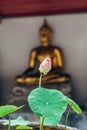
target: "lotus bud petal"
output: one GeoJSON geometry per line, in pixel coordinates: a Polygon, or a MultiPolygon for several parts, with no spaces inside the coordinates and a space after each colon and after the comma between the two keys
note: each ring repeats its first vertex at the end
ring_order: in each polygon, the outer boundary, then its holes
{"type": "Polygon", "coordinates": [[[39,68],[40,73],[46,74],[50,71],[51,67],[51,58],[45,58],[40,65],[39,68]]]}

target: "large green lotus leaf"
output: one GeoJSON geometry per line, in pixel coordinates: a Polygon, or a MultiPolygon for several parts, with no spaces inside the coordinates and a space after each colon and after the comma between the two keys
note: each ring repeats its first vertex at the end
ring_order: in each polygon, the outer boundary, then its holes
{"type": "Polygon", "coordinates": [[[81,108],[77,105],[79,104],[77,104],[71,99],[67,97],[67,102],[71,107],[77,114],[81,114],[82,112],[81,108]]]}
{"type": "Polygon", "coordinates": [[[24,105],[19,107],[12,105],[3,105],[5,106],[1,106],[0,109],[0,117],[3,117],[16,111],[22,108],[24,105]]]}
{"type": "Polygon", "coordinates": [[[46,117],[44,120],[44,125],[56,126],[60,121],[61,120],[62,114],[58,114],[60,115],[56,115],[52,117],[46,117]]]}
{"type": "MultiPolygon", "coordinates": [[[[30,121],[25,121],[21,116],[17,118],[18,119],[12,120],[11,119],[10,126],[17,126],[15,125],[25,126],[32,123],[28,122],[30,121]]],[[[8,125],[9,124],[9,120],[5,120],[2,124],[4,125],[8,125]]]]}
{"type": "Polygon", "coordinates": [[[46,117],[52,117],[58,114],[58,115],[63,113],[66,109],[67,105],[66,96],[63,95],[60,91],[56,90],[49,89],[45,88],[37,88],[35,89],[29,94],[28,99],[29,106],[30,106],[32,111],[39,116],[46,117]]]}

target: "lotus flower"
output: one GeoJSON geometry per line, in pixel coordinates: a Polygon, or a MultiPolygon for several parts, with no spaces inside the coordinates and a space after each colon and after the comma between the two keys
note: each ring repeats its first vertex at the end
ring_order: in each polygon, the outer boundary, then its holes
{"type": "Polygon", "coordinates": [[[40,73],[46,74],[50,71],[51,67],[51,58],[45,58],[40,65],[39,68],[40,73]]]}

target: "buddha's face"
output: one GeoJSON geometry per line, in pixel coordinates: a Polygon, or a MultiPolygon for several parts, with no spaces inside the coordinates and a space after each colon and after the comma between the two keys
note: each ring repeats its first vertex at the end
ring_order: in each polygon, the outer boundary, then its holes
{"type": "Polygon", "coordinates": [[[52,33],[48,28],[44,28],[40,30],[40,39],[42,43],[43,46],[48,46],[49,43],[51,39],[51,35],[52,33]]]}

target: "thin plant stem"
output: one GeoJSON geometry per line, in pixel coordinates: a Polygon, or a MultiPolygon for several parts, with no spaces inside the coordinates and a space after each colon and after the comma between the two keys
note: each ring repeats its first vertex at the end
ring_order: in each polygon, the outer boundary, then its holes
{"type": "MultiPolygon", "coordinates": [[[[40,117],[40,130],[43,130],[43,126],[44,118],[42,117],[40,117]]],[[[40,73],[39,84],[39,88],[41,88],[41,84],[42,76],[44,74],[40,73]]]]}
{"type": "Polygon", "coordinates": [[[66,115],[65,124],[65,130],[67,130],[66,127],[68,123],[68,119],[70,111],[71,106],[70,108],[69,106],[68,111],[66,115]]]}
{"type": "Polygon", "coordinates": [[[57,130],[59,130],[59,126],[57,124],[56,126],[57,130]]]}
{"type": "Polygon", "coordinates": [[[40,117],[40,130],[43,130],[43,126],[44,118],[42,117],[40,117]]]}
{"type": "Polygon", "coordinates": [[[41,84],[42,76],[44,74],[40,73],[39,84],[39,89],[41,86],[41,84]]]}
{"type": "Polygon", "coordinates": [[[10,130],[10,126],[11,122],[10,117],[10,113],[9,116],[8,114],[9,118],[8,130],[10,130]]]}

